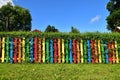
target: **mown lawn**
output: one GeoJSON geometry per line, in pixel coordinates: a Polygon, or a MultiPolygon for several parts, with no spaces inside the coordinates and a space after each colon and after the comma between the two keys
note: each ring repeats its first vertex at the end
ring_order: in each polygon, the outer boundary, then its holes
{"type": "Polygon", "coordinates": [[[120,80],[120,64],[24,64],[26,63],[22,64],[7,64],[3,63],[5,64],[0,63],[0,80],[120,80]]]}

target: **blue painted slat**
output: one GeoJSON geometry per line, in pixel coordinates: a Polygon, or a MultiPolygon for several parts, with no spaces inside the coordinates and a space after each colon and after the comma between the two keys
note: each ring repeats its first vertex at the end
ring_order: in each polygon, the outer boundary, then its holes
{"type": "Polygon", "coordinates": [[[90,40],[87,40],[88,52],[88,63],[91,63],[91,56],[90,45],[90,40]]]}
{"type": "Polygon", "coordinates": [[[13,63],[13,38],[10,38],[10,63],[13,63]]]}
{"type": "Polygon", "coordinates": [[[71,38],[69,43],[70,51],[70,63],[74,62],[73,61],[72,50],[72,40],[71,38]]]}
{"type": "Polygon", "coordinates": [[[53,63],[54,62],[53,53],[53,41],[54,40],[50,39],[50,63],[53,63]]]}
{"type": "Polygon", "coordinates": [[[109,42],[105,41],[105,46],[104,44],[105,48],[105,62],[108,63],[109,62],[108,55],[108,43],[109,42]]]}
{"type": "Polygon", "coordinates": [[[30,38],[30,62],[33,62],[34,61],[33,50],[33,38],[30,38]]]}

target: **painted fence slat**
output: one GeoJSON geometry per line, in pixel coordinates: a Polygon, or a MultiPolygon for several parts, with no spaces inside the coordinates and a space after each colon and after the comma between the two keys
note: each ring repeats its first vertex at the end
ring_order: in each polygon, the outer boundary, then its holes
{"type": "Polygon", "coordinates": [[[65,50],[64,45],[64,39],[62,39],[62,63],[65,63],[65,51],[64,48],[65,50]]]}
{"type": "Polygon", "coordinates": [[[87,53],[88,51],[88,63],[91,63],[91,53],[90,44],[90,40],[87,40],[87,45],[88,49],[87,53]]]}
{"type": "Polygon", "coordinates": [[[30,38],[30,62],[32,63],[34,61],[33,50],[33,38],[30,38]]]}
{"type": "Polygon", "coordinates": [[[101,46],[102,58],[102,63],[105,63],[105,55],[104,44],[103,40],[101,40],[101,46]]]}
{"type": "Polygon", "coordinates": [[[50,55],[49,54],[49,39],[46,39],[46,61],[48,64],[50,59],[49,58],[50,55]]]}
{"type": "Polygon", "coordinates": [[[22,40],[22,61],[25,61],[25,37],[23,37],[22,40]]]}
{"type": "Polygon", "coordinates": [[[53,43],[54,47],[54,63],[57,63],[57,39],[54,39],[54,45],[53,43]]]}
{"type": "Polygon", "coordinates": [[[67,64],[69,62],[69,58],[68,45],[68,40],[65,40],[65,48],[66,58],[65,59],[67,64]]]}
{"type": "Polygon", "coordinates": [[[112,53],[113,55],[112,58],[114,64],[115,62],[115,50],[114,45],[115,47],[114,42],[112,42],[112,47],[111,45],[112,49],[112,53]]]}
{"type": "Polygon", "coordinates": [[[77,63],[80,63],[80,48],[79,41],[77,41],[77,63]]]}
{"type": "Polygon", "coordinates": [[[116,63],[119,63],[118,52],[118,48],[117,41],[115,41],[115,49],[116,59],[116,63]]]}
{"type": "Polygon", "coordinates": [[[26,38],[26,42],[25,40],[26,44],[25,42],[26,46],[25,44],[25,51],[26,49],[25,54],[26,62],[29,62],[30,60],[30,43],[29,38],[26,38]]]}
{"type": "Polygon", "coordinates": [[[109,58],[109,62],[112,63],[112,56],[113,56],[111,48],[111,44],[112,43],[108,42],[108,48],[109,58]]]}
{"type": "Polygon", "coordinates": [[[69,52],[70,50],[69,54],[70,56],[69,55],[70,59],[70,63],[74,62],[73,61],[72,49],[72,39],[70,39],[69,46],[69,52]]]}
{"type": "Polygon", "coordinates": [[[10,63],[13,63],[13,38],[10,38],[10,63]]]}
{"type": "Polygon", "coordinates": [[[84,59],[83,52],[83,40],[80,40],[80,44],[81,56],[81,63],[84,63],[84,59]]]}
{"type": "Polygon", "coordinates": [[[10,62],[9,61],[9,37],[7,37],[6,40],[6,63],[10,62]]]}
{"type": "Polygon", "coordinates": [[[108,63],[109,62],[108,57],[108,42],[105,41],[105,45],[104,43],[105,49],[105,62],[108,63]]]}
{"type": "Polygon", "coordinates": [[[21,39],[19,37],[18,42],[18,63],[21,63],[21,39]]]}
{"type": "Polygon", "coordinates": [[[61,42],[59,38],[58,41],[58,63],[61,63],[61,44],[60,46],[61,42]]]}
{"type": "Polygon", "coordinates": [[[50,63],[53,63],[53,59],[54,61],[53,56],[53,41],[54,40],[50,39],[50,63]]]}
{"type": "Polygon", "coordinates": [[[5,37],[2,37],[2,53],[1,62],[3,63],[5,59],[5,37]]]}
{"type": "Polygon", "coordinates": [[[87,44],[86,40],[83,40],[83,41],[84,46],[83,44],[84,48],[83,46],[84,53],[83,51],[84,55],[84,61],[86,64],[88,60],[87,59],[87,44]]]}
{"type": "Polygon", "coordinates": [[[77,40],[73,39],[73,59],[74,63],[77,63],[77,59],[76,46],[76,41],[77,40]]]}
{"type": "Polygon", "coordinates": [[[43,38],[42,41],[42,60],[44,64],[45,62],[45,38],[43,38]]]}
{"type": "Polygon", "coordinates": [[[36,64],[37,60],[37,38],[35,36],[34,41],[34,61],[36,64]]]}
{"type": "Polygon", "coordinates": [[[101,51],[100,45],[100,43],[101,45],[100,40],[98,40],[98,53],[99,59],[99,63],[102,63],[101,51]]]}
{"type": "Polygon", "coordinates": [[[38,38],[38,44],[37,42],[38,50],[38,62],[41,63],[41,62],[42,58],[41,60],[42,56],[42,44],[41,46],[42,42],[41,44],[41,38],[38,38]]]}

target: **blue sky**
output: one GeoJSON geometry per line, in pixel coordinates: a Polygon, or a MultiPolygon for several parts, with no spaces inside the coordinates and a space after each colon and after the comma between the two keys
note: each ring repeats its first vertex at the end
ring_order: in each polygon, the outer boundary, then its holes
{"type": "Polygon", "coordinates": [[[29,9],[30,12],[32,17],[32,30],[37,29],[43,31],[44,31],[48,24],[54,26],[62,32],[69,32],[71,30],[71,26],[73,26],[77,28],[81,32],[92,32],[96,31],[103,32],[107,32],[106,26],[107,24],[105,19],[109,14],[109,13],[106,8],[106,4],[107,4],[109,0],[15,0],[13,1],[15,5],[18,5],[23,7],[29,9]]]}

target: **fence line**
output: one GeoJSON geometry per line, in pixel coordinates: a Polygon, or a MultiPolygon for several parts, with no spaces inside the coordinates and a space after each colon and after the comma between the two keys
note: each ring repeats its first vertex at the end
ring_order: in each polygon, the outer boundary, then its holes
{"type": "Polygon", "coordinates": [[[108,42],[110,41],[96,40],[85,40],[79,39],[81,40],[72,39],[68,39],[50,38],[52,39],[44,38],[35,37],[33,38],[24,38],[26,37],[21,38],[17,38],[1,37],[0,40],[0,62],[2,63],[6,62],[7,63],[20,63],[24,62],[35,63],[107,63],[119,63],[120,57],[120,44],[118,41],[108,42]]]}

